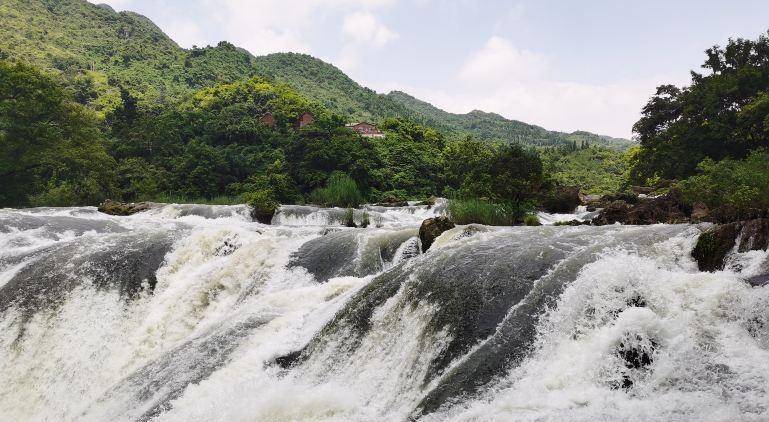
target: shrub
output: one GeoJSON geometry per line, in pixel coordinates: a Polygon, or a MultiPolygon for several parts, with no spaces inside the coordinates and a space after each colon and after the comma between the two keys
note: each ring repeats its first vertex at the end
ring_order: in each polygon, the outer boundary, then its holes
{"type": "Polygon", "coordinates": [[[718,162],[708,159],[703,160],[698,167],[700,174],[691,177],[679,183],[677,187],[681,191],[684,201],[690,204],[697,202],[703,202],[712,208],[724,205],[730,205],[741,211],[749,209],[769,209],[769,150],[758,150],[751,153],[744,161],[725,159],[718,162]]]}
{"type": "Polygon", "coordinates": [[[265,224],[269,224],[275,212],[278,208],[279,204],[275,198],[274,193],[270,190],[262,189],[243,194],[243,199],[252,209],[252,217],[258,221],[265,224]]]}
{"type": "Polygon", "coordinates": [[[363,213],[363,214],[361,217],[360,227],[364,228],[368,227],[371,223],[370,222],[370,217],[368,213],[363,213]]]}
{"type": "Polygon", "coordinates": [[[328,180],[326,187],[314,190],[310,195],[310,201],[318,205],[336,207],[358,207],[364,202],[363,197],[355,181],[347,175],[342,173],[335,173],[328,180]]]}
{"type": "Polygon", "coordinates": [[[536,214],[528,214],[524,217],[523,221],[524,225],[529,226],[540,226],[541,224],[536,214]]]}
{"type": "Polygon", "coordinates": [[[346,212],[344,221],[346,227],[350,227],[354,228],[357,227],[354,220],[354,211],[352,208],[348,208],[346,212]]]}
{"type": "Polygon", "coordinates": [[[494,203],[479,199],[453,199],[449,201],[448,207],[450,218],[457,224],[464,224],[477,223],[486,225],[505,226],[514,225],[522,221],[524,216],[533,209],[530,203],[517,204],[511,203],[494,203]]]}

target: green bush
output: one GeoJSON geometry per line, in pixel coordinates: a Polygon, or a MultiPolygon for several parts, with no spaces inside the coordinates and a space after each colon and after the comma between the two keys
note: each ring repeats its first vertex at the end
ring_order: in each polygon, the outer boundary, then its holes
{"type": "Polygon", "coordinates": [[[370,221],[370,217],[368,213],[363,213],[361,217],[360,227],[364,228],[368,227],[371,223],[370,221]]]}
{"type": "Polygon", "coordinates": [[[529,226],[540,226],[541,224],[536,214],[528,214],[524,217],[523,221],[524,225],[529,226]]]}
{"type": "Polygon", "coordinates": [[[351,207],[346,210],[345,219],[345,226],[354,228],[357,227],[354,220],[354,211],[351,207]]]}
{"type": "Polygon", "coordinates": [[[262,189],[246,193],[242,195],[244,200],[252,209],[252,217],[258,221],[268,225],[275,212],[280,206],[272,191],[266,189],[262,189]]]}
{"type": "Polygon", "coordinates": [[[335,173],[328,180],[326,187],[314,190],[310,195],[310,201],[319,205],[333,207],[350,207],[354,208],[359,206],[364,202],[363,197],[355,181],[347,175],[342,173],[335,173]]]}
{"type": "Polygon", "coordinates": [[[756,209],[769,209],[769,150],[755,150],[744,161],[725,159],[718,162],[708,159],[703,160],[698,167],[700,174],[688,178],[677,185],[682,194],[684,201],[688,203],[701,202],[712,208],[724,205],[730,205],[739,210],[756,209]]]}
{"type": "Polygon", "coordinates": [[[523,221],[524,216],[533,209],[530,203],[517,204],[511,203],[493,203],[479,199],[453,199],[449,201],[448,208],[450,217],[456,224],[467,224],[474,223],[497,226],[508,226],[515,225],[523,221]]]}

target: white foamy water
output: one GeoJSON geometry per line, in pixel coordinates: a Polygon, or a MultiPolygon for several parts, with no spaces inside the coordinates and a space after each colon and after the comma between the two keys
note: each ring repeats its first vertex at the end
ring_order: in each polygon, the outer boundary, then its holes
{"type": "MultiPolygon", "coordinates": [[[[244,206],[165,205],[128,217],[109,217],[89,208],[0,209],[0,420],[16,421],[278,421],[769,421],[769,287],[751,287],[745,279],[769,272],[767,252],[733,253],[724,272],[700,273],[689,255],[701,227],[660,225],[643,227],[458,227],[443,234],[426,253],[421,253],[416,231],[421,220],[443,213],[443,203],[434,207],[364,208],[372,224],[366,230],[341,227],[345,211],[285,206],[269,226],[252,222],[244,206]]],[[[578,214],[551,217],[554,222],[586,217],[578,214]]]]}

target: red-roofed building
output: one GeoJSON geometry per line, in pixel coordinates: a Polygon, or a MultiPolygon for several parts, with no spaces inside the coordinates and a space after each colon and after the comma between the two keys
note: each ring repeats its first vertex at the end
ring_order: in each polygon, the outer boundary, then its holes
{"type": "Polygon", "coordinates": [[[299,117],[295,124],[295,128],[300,129],[314,122],[314,118],[313,114],[308,112],[303,112],[299,117]]]}
{"type": "Polygon", "coordinates": [[[366,137],[370,137],[379,138],[385,137],[385,134],[379,130],[375,125],[365,122],[359,122],[346,125],[346,127],[353,130],[362,136],[366,137]]]}
{"type": "Polygon", "coordinates": [[[265,124],[266,126],[273,127],[273,129],[276,125],[276,121],[272,113],[268,112],[263,115],[259,119],[261,123],[265,124]]]}

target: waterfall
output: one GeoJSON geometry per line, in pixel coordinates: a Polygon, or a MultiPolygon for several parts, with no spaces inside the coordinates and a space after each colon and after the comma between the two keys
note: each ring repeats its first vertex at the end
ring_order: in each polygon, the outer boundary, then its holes
{"type": "MultiPolygon", "coordinates": [[[[129,217],[105,216],[91,207],[0,209],[0,414],[3,420],[24,421],[567,421],[769,420],[769,287],[753,287],[745,280],[769,272],[769,255],[766,251],[731,252],[724,272],[700,273],[690,254],[703,225],[512,227],[459,226],[442,234],[428,251],[422,254],[417,233],[421,220],[446,212],[441,200],[435,206],[365,207],[354,212],[355,221],[371,220],[368,228],[344,228],[347,210],[283,205],[269,226],[251,221],[246,206],[160,205],[129,217]]],[[[590,217],[585,210],[570,215],[540,216],[544,223],[590,217]]]]}

